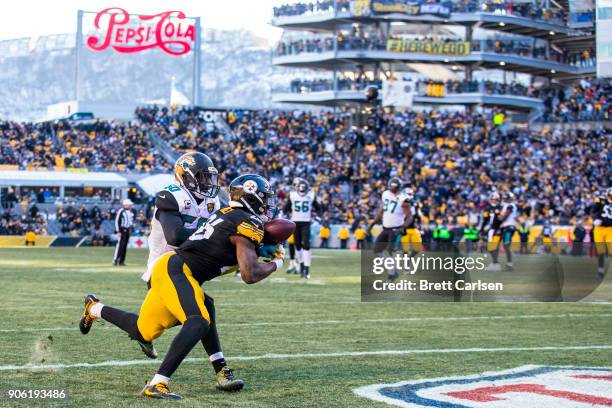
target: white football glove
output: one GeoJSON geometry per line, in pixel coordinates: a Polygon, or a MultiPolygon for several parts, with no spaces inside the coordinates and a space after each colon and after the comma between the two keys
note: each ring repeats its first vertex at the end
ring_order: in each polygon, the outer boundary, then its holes
{"type": "Polygon", "coordinates": [[[281,269],[283,265],[285,254],[285,250],[283,244],[278,244],[277,249],[272,258],[272,263],[273,261],[276,265],[276,269],[277,271],[281,269]]]}

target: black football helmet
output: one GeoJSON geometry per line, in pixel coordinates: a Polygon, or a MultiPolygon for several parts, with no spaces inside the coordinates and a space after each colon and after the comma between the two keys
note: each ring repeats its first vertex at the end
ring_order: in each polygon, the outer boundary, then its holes
{"type": "Polygon", "coordinates": [[[489,199],[489,203],[493,206],[497,206],[500,202],[501,200],[499,192],[493,191],[490,196],[489,199]]]}
{"type": "Polygon", "coordinates": [[[305,195],[309,192],[310,188],[310,186],[308,182],[304,179],[299,179],[299,180],[296,187],[297,192],[301,195],[305,195]]]}
{"type": "Polygon", "coordinates": [[[247,174],[236,177],[229,185],[230,206],[238,205],[246,209],[264,222],[270,221],[276,209],[276,194],[272,188],[268,180],[261,176],[254,174],[247,174]]]}
{"type": "Polygon", "coordinates": [[[410,187],[405,187],[404,189],[404,193],[409,201],[411,201],[414,199],[415,195],[414,190],[410,187]]]}
{"type": "Polygon", "coordinates": [[[402,184],[402,181],[397,177],[393,177],[389,180],[388,184],[388,188],[394,193],[397,193],[399,190],[402,184]]]}
{"type": "Polygon", "coordinates": [[[192,193],[195,198],[202,200],[206,197],[212,198],[216,197],[220,189],[218,182],[219,174],[212,161],[207,155],[199,152],[190,152],[182,155],[176,162],[175,167],[175,177],[178,183],[186,188],[192,193]]]}

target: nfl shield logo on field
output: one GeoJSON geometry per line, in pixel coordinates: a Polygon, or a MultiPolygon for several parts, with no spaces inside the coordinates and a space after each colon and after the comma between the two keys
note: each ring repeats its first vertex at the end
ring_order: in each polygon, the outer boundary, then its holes
{"type": "Polygon", "coordinates": [[[401,407],[432,407],[451,408],[484,407],[501,408],[532,407],[543,408],[612,407],[612,368],[577,367],[524,366],[509,370],[484,373],[476,375],[407,381],[394,384],[377,384],[359,388],[353,391],[359,396],[401,407]]]}

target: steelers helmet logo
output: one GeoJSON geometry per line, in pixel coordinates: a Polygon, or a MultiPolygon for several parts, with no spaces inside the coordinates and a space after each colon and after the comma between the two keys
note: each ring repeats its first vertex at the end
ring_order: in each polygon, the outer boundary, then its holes
{"type": "Polygon", "coordinates": [[[244,191],[252,194],[256,192],[257,192],[257,184],[255,181],[251,180],[246,180],[243,185],[243,189],[244,191]]]}

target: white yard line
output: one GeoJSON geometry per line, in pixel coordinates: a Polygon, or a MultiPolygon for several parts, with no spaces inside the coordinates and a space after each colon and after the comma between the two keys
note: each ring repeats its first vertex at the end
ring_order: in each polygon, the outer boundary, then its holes
{"type": "MultiPolygon", "coordinates": [[[[495,353],[529,351],[559,351],[582,350],[612,350],[612,345],[583,345],[581,346],[553,346],[531,347],[516,347],[445,349],[420,349],[398,350],[361,351],[349,352],[309,353],[275,354],[268,354],[253,356],[239,356],[227,357],[231,361],[248,361],[261,360],[315,358],[350,357],[365,356],[396,356],[416,354],[440,354],[463,353],[495,353]]],[[[50,364],[39,365],[35,364],[15,365],[0,365],[0,371],[10,371],[40,369],[92,368],[101,367],[115,367],[145,365],[155,365],[160,364],[160,360],[113,360],[94,363],[50,364]]],[[[183,362],[208,362],[208,358],[187,358],[183,362]]]]}
{"type": "MultiPolygon", "coordinates": [[[[247,327],[270,326],[305,325],[325,325],[344,324],[367,323],[417,322],[440,321],[462,321],[485,320],[549,319],[553,318],[603,318],[612,317],[612,313],[603,313],[599,314],[595,313],[586,314],[570,313],[568,314],[548,314],[526,315],[507,315],[481,316],[429,317],[386,318],[376,319],[324,320],[298,321],[260,322],[230,323],[219,323],[218,327],[247,327]]],[[[0,333],[32,332],[57,331],[76,331],[77,327],[72,327],[32,328],[10,329],[0,329],[0,333]]],[[[114,328],[111,325],[104,328],[114,328]]]]}

